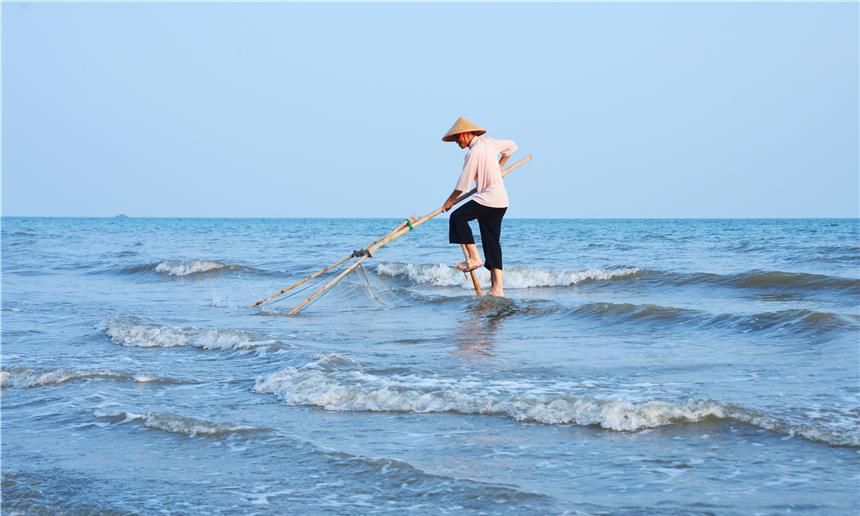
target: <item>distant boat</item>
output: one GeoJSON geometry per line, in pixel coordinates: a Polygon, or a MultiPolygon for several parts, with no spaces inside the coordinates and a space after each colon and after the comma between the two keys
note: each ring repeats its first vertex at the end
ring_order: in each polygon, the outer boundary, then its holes
{"type": "Polygon", "coordinates": [[[119,214],[115,215],[115,218],[128,218],[128,215],[124,214],[119,214]]]}

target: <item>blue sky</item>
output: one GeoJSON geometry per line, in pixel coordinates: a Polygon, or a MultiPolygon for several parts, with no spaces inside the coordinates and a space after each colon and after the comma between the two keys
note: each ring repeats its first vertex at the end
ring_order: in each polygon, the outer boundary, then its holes
{"type": "Polygon", "coordinates": [[[3,215],[102,216],[392,217],[426,213],[442,204],[457,180],[464,151],[439,139],[460,114],[489,129],[488,135],[518,141],[521,155],[533,154],[536,159],[508,178],[511,217],[858,217],[858,4],[725,3],[375,4],[47,4],[2,3],[2,211],[3,215]]]}

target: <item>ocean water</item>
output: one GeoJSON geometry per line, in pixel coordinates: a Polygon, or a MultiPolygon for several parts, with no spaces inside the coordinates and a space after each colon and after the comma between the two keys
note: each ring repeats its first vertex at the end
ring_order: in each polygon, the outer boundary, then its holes
{"type": "Polygon", "coordinates": [[[393,242],[298,316],[285,314],[314,290],[252,309],[248,305],[363,247],[397,225],[399,220],[101,219],[2,218],[2,501],[4,514],[804,514],[857,514],[860,509],[860,230],[859,220],[506,220],[503,230],[507,299],[476,298],[465,277],[450,266],[463,255],[447,242],[447,221],[435,219],[393,242]]]}

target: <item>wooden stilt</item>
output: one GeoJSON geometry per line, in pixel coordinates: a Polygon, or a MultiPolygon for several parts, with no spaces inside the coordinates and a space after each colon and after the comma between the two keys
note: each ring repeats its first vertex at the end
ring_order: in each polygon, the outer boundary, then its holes
{"type": "MultiPolygon", "coordinates": [[[[467,271],[463,271],[466,276],[470,275],[475,291],[477,297],[481,297],[483,295],[475,270],[467,271]]],[[[463,252],[465,260],[466,265],[469,266],[470,261],[468,252],[467,248],[465,244],[461,244],[461,248],[463,252]]]]}
{"type": "MultiPolygon", "coordinates": [[[[356,261],[300,304],[287,313],[292,316],[297,313],[311,302],[326,292],[356,268],[366,259],[374,254],[377,250],[422,224],[444,212],[444,208],[439,208],[418,219],[406,221],[396,229],[367,247],[365,256],[359,257],[356,261]]],[[[528,155],[501,172],[503,177],[532,159],[532,155],[528,155]]],[[[477,189],[473,189],[463,194],[455,201],[456,205],[476,193],[477,189]]],[[[473,279],[476,289],[479,293],[480,287],[475,274],[472,270],[473,279]]]]}

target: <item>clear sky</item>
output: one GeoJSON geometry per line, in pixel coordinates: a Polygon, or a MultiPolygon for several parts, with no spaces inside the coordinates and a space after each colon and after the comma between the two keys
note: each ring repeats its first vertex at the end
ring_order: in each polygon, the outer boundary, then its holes
{"type": "Polygon", "coordinates": [[[795,4],[760,3],[336,4],[267,3],[263,4],[30,4],[2,3],[2,213],[6,215],[85,216],[396,217],[426,213],[441,205],[455,184],[465,151],[439,140],[460,114],[489,129],[488,135],[518,141],[521,155],[533,154],[536,159],[509,177],[510,217],[858,217],[858,114],[858,3],[795,4]]]}

